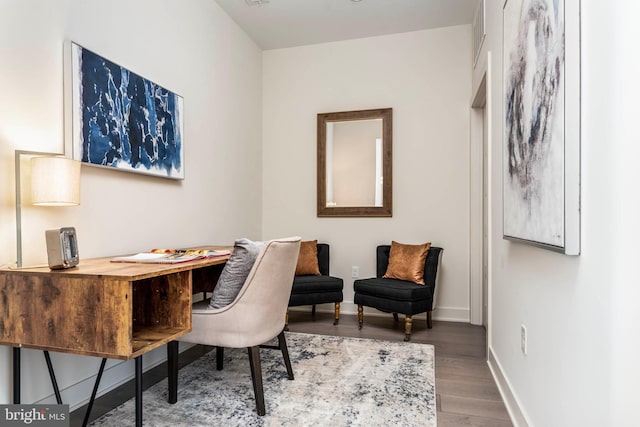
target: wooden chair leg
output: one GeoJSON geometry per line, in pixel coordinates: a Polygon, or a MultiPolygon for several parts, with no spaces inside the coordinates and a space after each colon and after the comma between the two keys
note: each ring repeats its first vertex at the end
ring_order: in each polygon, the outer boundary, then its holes
{"type": "Polygon", "coordinates": [[[432,329],[433,324],[432,323],[432,311],[428,311],[427,314],[427,325],[428,329],[432,329]]]}
{"type": "Polygon", "coordinates": [[[285,335],[283,330],[278,336],[279,346],[282,353],[287,371],[289,381],[290,380],[294,380],[294,376],[287,347],[285,335]]]}
{"type": "Polygon", "coordinates": [[[260,359],[259,346],[248,347],[250,366],[256,404],[257,412],[259,416],[264,416],[266,412],[264,399],[261,366],[260,359]]]}
{"type": "Polygon", "coordinates": [[[336,325],[339,323],[340,311],[340,302],[336,302],[334,308],[334,316],[335,314],[334,323],[332,324],[336,325]]]}
{"type": "Polygon", "coordinates": [[[316,310],[316,306],[314,303],[312,306],[312,316],[315,317],[316,310]]]}
{"type": "Polygon", "coordinates": [[[411,334],[412,328],[412,317],[410,316],[406,316],[405,319],[405,337],[404,341],[410,341],[411,334]]]}
{"type": "Polygon", "coordinates": [[[285,316],[285,320],[284,331],[289,331],[288,324],[288,315],[289,313],[287,308],[285,316]]]}
{"type": "Polygon", "coordinates": [[[360,303],[358,306],[358,317],[359,329],[362,329],[363,323],[363,307],[360,303]]]}
{"type": "Polygon", "coordinates": [[[223,368],[224,348],[224,347],[217,346],[216,349],[216,369],[218,370],[222,370],[223,368]]]}
{"type": "Polygon", "coordinates": [[[394,321],[397,322],[399,321],[398,313],[396,312],[392,313],[393,315],[394,321]]]}

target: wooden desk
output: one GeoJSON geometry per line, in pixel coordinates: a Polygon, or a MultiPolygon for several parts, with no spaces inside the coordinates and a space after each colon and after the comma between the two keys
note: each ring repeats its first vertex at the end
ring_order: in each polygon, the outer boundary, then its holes
{"type": "MultiPolygon", "coordinates": [[[[168,343],[169,364],[177,363],[178,344],[175,340],[191,331],[192,288],[194,284],[210,277],[216,280],[229,256],[224,256],[174,264],[111,263],[112,257],[82,260],[76,268],[52,271],[47,268],[0,269],[0,344],[14,347],[13,375],[14,379],[14,403],[20,403],[20,375],[19,348],[44,349],[57,398],[61,403],[47,351],[52,351],[125,360],[136,359],[136,425],[142,426],[141,386],[143,354],[168,343]]],[[[169,401],[175,403],[177,396],[177,377],[169,377],[169,401]]],[[[196,284],[196,291],[202,291],[202,285],[196,284]]],[[[93,400],[98,387],[95,383],[93,400]]]]}

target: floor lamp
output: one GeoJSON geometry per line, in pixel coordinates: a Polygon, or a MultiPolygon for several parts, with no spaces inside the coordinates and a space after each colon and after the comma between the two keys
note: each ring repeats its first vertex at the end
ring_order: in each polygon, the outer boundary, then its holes
{"type": "Polygon", "coordinates": [[[21,165],[21,156],[25,155],[34,156],[31,160],[31,204],[38,206],[68,206],[79,205],[80,200],[80,162],[68,158],[59,153],[15,150],[15,173],[16,223],[17,268],[22,267],[22,229],[21,218],[22,212],[21,165]]]}

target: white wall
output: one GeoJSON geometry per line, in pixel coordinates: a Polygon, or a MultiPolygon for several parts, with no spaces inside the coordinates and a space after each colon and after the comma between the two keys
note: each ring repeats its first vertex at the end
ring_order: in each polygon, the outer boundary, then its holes
{"type": "Polygon", "coordinates": [[[577,258],[502,240],[502,14],[503,0],[487,0],[487,36],[480,60],[473,74],[473,87],[477,87],[486,70],[492,76],[490,97],[493,137],[491,141],[492,183],[490,198],[492,211],[491,260],[492,281],[491,286],[490,351],[495,369],[517,425],[545,426],[628,426],[637,421],[639,371],[637,364],[638,285],[637,281],[639,195],[637,190],[639,143],[637,128],[638,55],[629,55],[640,35],[637,24],[638,4],[630,0],[615,2],[582,1],[582,194],[582,254],[577,258]],[[528,328],[528,356],[520,352],[520,324],[528,328]],[[490,50],[492,59],[488,65],[486,58],[490,50]]]}
{"type": "MultiPolygon", "coordinates": [[[[178,181],[82,166],[81,206],[70,208],[38,208],[25,206],[23,218],[24,266],[45,263],[44,229],[64,226],[76,226],[81,258],[136,252],[154,247],[186,246],[211,243],[230,244],[239,237],[261,238],[261,162],[262,55],[260,50],[212,0],[178,2],[167,0],[105,1],[95,0],[39,0],[9,1],[0,2],[0,50],[2,57],[0,74],[0,265],[15,263],[14,168],[14,149],[52,151],[63,150],[63,42],[69,39],[183,96],[185,116],[185,180],[178,181]]],[[[92,383],[84,380],[98,371],[99,359],[52,354],[64,400],[75,406],[90,394],[92,383]]],[[[52,395],[41,352],[25,350],[23,354],[23,402],[33,402],[52,395]]],[[[10,352],[3,346],[0,350],[0,403],[10,402],[10,352]]],[[[122,363],[110,361],[107,366],[112,369],[103,377],[103,389],[132,375],[132,362],[122,363]]],[[[146,366],[161,361],[165,354],[163,349],[144,356],[146,366]]]]}
{"type": "MultiPolygon", "coordinates": [[[[608,29],[611,33],[611,60],[605,76],[594,76],[594,80],[604,78],[610,79],[612,103],[597,112],[603,115],[608,113],[611,126],[604,127],[611,132],[614,163],[612,172],[615,182],[613,188],[613,222],[612,231],[615,236],[611,279],[612,306],[611,315],[612,329],[609,340],[611,344],[610,380],[611,388],[611,426],[630,426],[637,422],[640,399],[637,388],[640,383],[640,369],[637,356],[640,352],[640,342],[637,338],[640,321],[640,311],[637,304],[640,299],[640,289],[637,278],[639,253],[637,238],[640,234],[640,193],[637,189],[640,178],[640,168],[636,165],[640,155],[640,134],[637,128],[638,113],[638,96],[640,92],[640,55],[630,55],[640,37],[640,28],[636,19],[640,14],[640,3],[632,0],[623,0],[612,12],[608,29]],[[607,112],[608,107],[615,107],[615,111],[607,112]]],[[[599,6],[589,14],[590,28],[596,28],[599,22],[599,15],[603,6],[599,6]]],[[[596,119],[591,124],[590,131],[601,129],[600,121],[596,119]]],[[[591,52],[592,63],[598,62],[596,50],[591,52]]]]}
{"type": "Polygon", "coordinates": [[[471,94],[471,37],[469,25],[386,36],[268,51],[263,54],[264,75],[263,80],[263,229],[265,238],[281,235],[300,234],[305,239],[315,239],[331,244],[331,274],[345,279],[343,312],[354,312],[351,266],[360,266],[360,277],[375,277],[375,246],[393,241],[416,244],[428,241],[444,248],[438,306],[434,318],[464,321],[469,320],[469,219],[468,215],[469,185],[469,101],[471,94]],[[316,120],[319,113],[393,107],[393,218],[317,218],[316,213],[316,120]]]}

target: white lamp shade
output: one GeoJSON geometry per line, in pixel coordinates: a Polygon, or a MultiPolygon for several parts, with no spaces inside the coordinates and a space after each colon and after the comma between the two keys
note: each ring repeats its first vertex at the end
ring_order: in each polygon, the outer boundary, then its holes
{"type": "Polygon", "coordinates": [[[81,166],[80,162],[64,157],[36,157],[31,160],[31,196],[33,205],[46,206],[64,206],[79,205],[80,201],[80,172],[81,166]]]}

